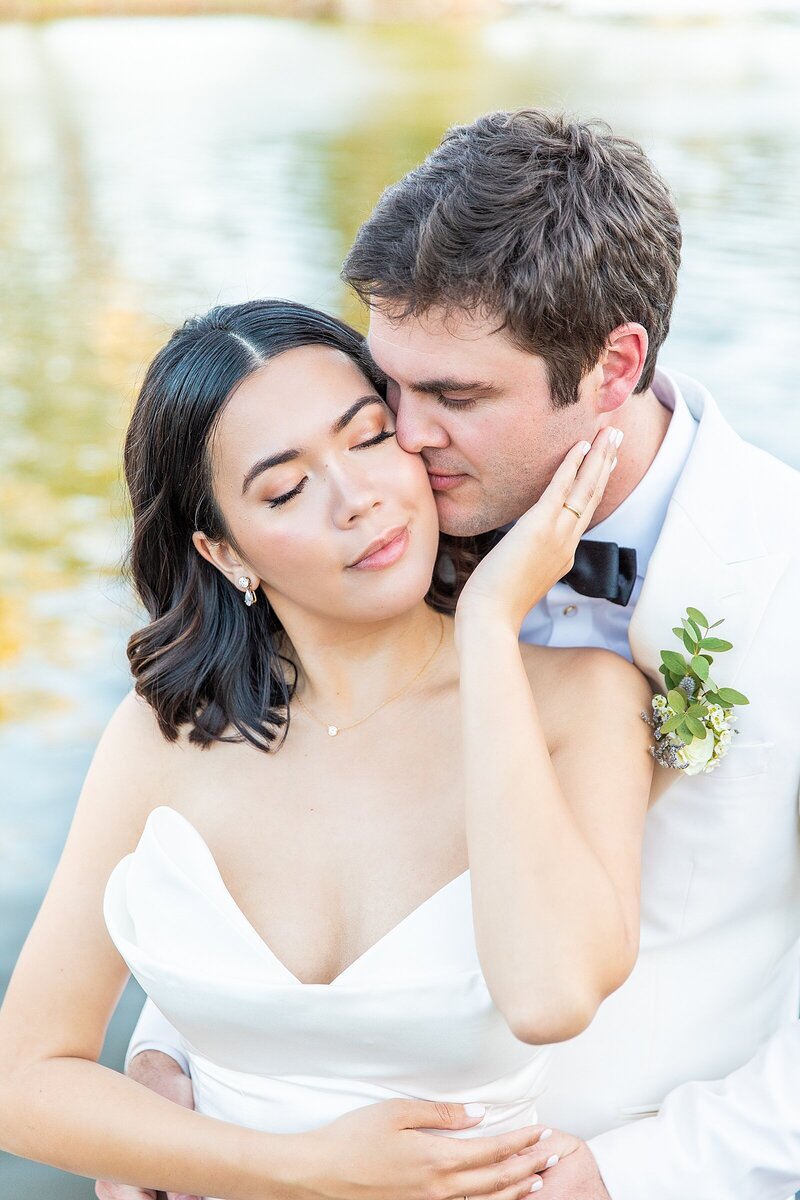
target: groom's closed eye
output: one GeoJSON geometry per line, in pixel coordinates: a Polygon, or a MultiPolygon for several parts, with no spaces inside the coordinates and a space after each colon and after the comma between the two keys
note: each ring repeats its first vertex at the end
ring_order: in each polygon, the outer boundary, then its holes
{"type": "Polygon", "coordinates": [[[465,411],[474,407],[479,400],[493,398],[499,394],[499,388],[483,380],[447,378],[421,380],[413,385],[412,390],[420,394],[432,396],[439,405],[451,411],[465,411]]]}
{"type": "Polygon", "coordinates": [[[467,410],[473,408],[477,402],[476,397],[471,397],[459,399],[445,396],[440,394],[436,398],[438,403],[447,409],[452,410],[467,410]]]}

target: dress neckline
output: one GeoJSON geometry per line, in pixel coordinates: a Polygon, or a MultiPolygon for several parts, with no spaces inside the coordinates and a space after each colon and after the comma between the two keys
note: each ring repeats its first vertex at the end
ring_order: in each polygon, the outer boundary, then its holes
{"type": "Polygon", "coordinates": [[[277,955],[247,917],[233,896],[225,882],[211,849],[203,836],[193,823],[179,811],[168,805],[160,805],[151,810],[145,823],[145,830],[157,813],[169,814],[168,821],[177,818],[178,825],[195,838],[222,896],[234,916],[257,942],[286,976],[299,988],[329,988],[334,986],[365,960],[455,886],[469,878],[470,872],[469,867],[448,881],[417,905],[354,959],[329,982],[306,982],[298,978],[277,955]]]}

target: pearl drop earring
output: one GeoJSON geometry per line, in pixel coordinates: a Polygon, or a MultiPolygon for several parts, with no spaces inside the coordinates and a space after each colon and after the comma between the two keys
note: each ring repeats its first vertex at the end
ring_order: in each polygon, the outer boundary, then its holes
{"type": "Polygon", "coordinates": [[[238,584],[240,588],[245,589],[244,601],[246,606],[250,607],[257,602],[257,597],[255,591],[250,587],[251,582],[249,577],[243,576],[238,579],[238,584]]]}

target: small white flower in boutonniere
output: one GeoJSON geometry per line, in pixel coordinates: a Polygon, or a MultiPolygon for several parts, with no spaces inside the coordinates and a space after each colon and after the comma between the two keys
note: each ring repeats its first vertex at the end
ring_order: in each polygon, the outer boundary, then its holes
{"type": "Polygon", "coordinates": [[[676,651],[661,651],[662,664],[659,669],[665,680],[667,695],[653,695],[650,713],[640,714],[654,731],[655,744],[650,753],[662,766],[683,770],[689,775],[711,772],[726,754],[736,730],[731,728],[734,706],[749,704],[746,696],[732,688],[718,686],[710,677],[714,654],[732,649],[732,643],[708,634],[723,623],[722,619],[711,625],[698,609],[689,607],[680,627],[672,628],[688,653],[688,658],[676,651]]]}

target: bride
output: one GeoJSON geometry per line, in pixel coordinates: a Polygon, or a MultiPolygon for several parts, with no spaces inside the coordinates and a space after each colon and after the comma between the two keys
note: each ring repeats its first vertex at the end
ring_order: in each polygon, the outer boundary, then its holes
{"type": "Polygon", "coordinates": [[[268,300],[213,310],[179,328],[149,367],[129,428],[124,461],[133,504],[132,576],[151,620],[128,644],[135,689],[116,710],[96,751],[57,870],[20,957],[0,1015],[0,1148],[90,1177],[201,1196],[346,1200],[518,1198],[541,1187],[540,1171],[572,1148],[571,1139],[535,1125],[549,1043],[576,1035],[632,969],[637,952],[640,849],[652,773],[646,725],[638,717],[650,690],[634,667],[607,652],[520,646],[517,635],[524,615],[568,568],[614,465],[618,440],[609,428],[570,451],[541,499],[480,562],[464,543],[444,545],[423,461],[399,449],[383,388],[357,334],[336,319],[297,304],[268,300]],[[191,1068],[197,1111],[185,1109],[97,1062],[107,1026],[130,970],[180,1033],[191,1068]]]}

